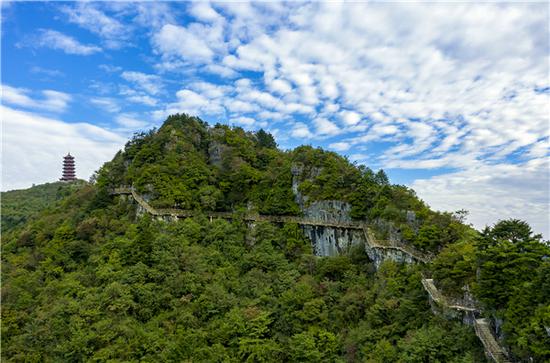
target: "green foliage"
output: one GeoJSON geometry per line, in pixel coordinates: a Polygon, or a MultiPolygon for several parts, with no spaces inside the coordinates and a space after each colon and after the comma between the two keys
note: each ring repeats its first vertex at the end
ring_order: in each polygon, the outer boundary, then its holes
{"type": "MultiPolygon", "coordinates": [[[[137,134],[113,160],[102,167],[93,179],[106,196],[108,191],[121,185],[132,185],[142,194],[147,196],[153,206],[161,208],[178,208],[211,211],[225,211],[254,206],[260,213],[298,215],[300,211],[294,199],[292,187],[291,161],[289,156],[277,149],[273,136],[262,130],[252,134],[240,128],[232,128],[219,124],[212,128],[200,119],[183,114],[171,115],[159,130],[137,134]]],[[[106,198],[99,199],[97,205],[105,207],[106,198]]]]}
{"type": "Polygon", "coordinates": [[[476,251],[475,247],[472,243],[462,242],[448,246],[440,252],[432,263],[433,275],[434,279],[438,282],[439,287],[444,291],[446,295],[454,297],[462,297],[463,293],[462,287],[471,285],[475,280],[475,274],[477,265],[476,256],[476,251]]]}
{"type": "MultiPolygon", "coordinates": [[[[2,359],[8,361],[186,361],[260,362],[305,361],[331,362],[375,360],[408,357],[412,348],[406,342],[420,329],[436,329],[440,323],[433,320],[415,268],[386,263],[377,274],[372,274],[364,251],[354,250],[350,256],[316,258],[311,255],[311,245],[296,224],[279,226],[259,222],[252,230],[238,221],[215,220],[211,222],[201,216],[172,223],[156,221],[147,216],[134,219],[126,204],[111,200],[105,208],[93,209],[99,190],[91,192],[84,190],[72,195],[25,227],[26,238],[16,231],[6,234],[2,262],[3,290],[2,329],[2,359]],[[22,238],[33,240],[32,244],[20,242],[22,238]]],[[[453,339],[457,331],[435,335],[443,341],[427,347],[436,354],[454,359],[463,354],[480,357],[482,353],[478,345],[457,344],[453,339]]],[[[471,329],[461,333],[474,338],[471,329]]]]}
{"type": "Polygon", "coordinates": [[[274,149],[278,146],[277,145],[273,136],[262,129],[261,129],[256,132],[256,137],[258,141],[258,146],[261,148],[267,148],[274,149]]]}
{"type": "Polygon", "coordinates": [[[550,299],[550,247],[542,240],[540,235],[533,235],[531,228],[526,222],[514,219],[499,222],[492,227],[488,227],[478,236],[471,236],[471,240],[447,246],[432,263],[432,275],[447,296],[462,297],[464,286],[469,286],[489,316],[495,316],[503,320],[502,330],[505,337],[505,342],[517,359],[544,362],[550,360],[550,338],[545,328],[550,326],[548,311],[550,299]]]}
{"type": "Polygon", "coordinates": [[[382,239],[397,233],[403,241],[426,251],[436,252],[444,246],[458,241],[465,232],[465,227],[453,214],[432,212],[407,186],[392,185],[383,169],[375,172],[364,166],[357,166],[338,154],[309,146],[301,146],[290,152],[279,151],[272,135],[262,130],[252,133],[240,128],[217,124],[212,128],[200,119],[183,114],[169,116],[160,129],[136,135],[115,158],[100,169],[94,179],[100,190],[95,205],[98,209],[109,204],[108,191],[121,185],[132,185],[149,200],[150,204],[159,208],[178,208],[208,211],[226,211],[247,210],[253,213],[276,215],[299,215],[301,211],[293,187],[293,182],[298,182],[298,190],[304,198],[298,198],[307,203],[322,200],[338,200],[351,203],[351,217],[372,222],[382,239]]]}
{"type": "Polygon", "coordinates": [[[183,114],[170,116],[160,129],[135,135],[115,157],[95,174],[90,185],[65,184],[3,194],[2,309],[2,358],[7,361],[138,361],[249,362],[311,361],[326,362],[468,362],[485,360],[472,328],[434,317],[421,284],[421,267],[385,262],[375,271],[363,247],[354,247],[347,256],[313,257],[311,244],[297,224],[257,223],[250,227],[237,217],[243,213],[298,215],[302,213],[292,189],[296,181],[304,203],[335,199],[351,203],[351,217],[369,221],[378,235],[393,236],[422,250],[440,253],[429,268],[443,291],[458,298],[468,284],[490,314],[503,318],[506,341],[516,357],[537,362],[550,359],[548,347],[550,251],[523,221],[504,221],[478,235],[464,223],[464,212],[440,213],[431,211],[408,187],[390,184],[386,173],[355,165],[337,154],[305,146],[287,152],[279,150],[272,136],[262,130],[255,133],[222,125],[209,126],[200,119],[183,114]],[[195,217],[171,223],[157,221],[148,216],[136,216],[135,209],[121,197],[111,195],[112,188],[133,185],[154,207],[175,207],[196,210],[195,217]],[[234,211],[235,220],[209,220],[200,211],[234,211]]]}
{"type": "Polygon", "coordinates": [[[32,188],[21,190],[16,190],[0,193],[1,205],[2,212],[1,219],[2,231],[5,232],[11,230],[24,224],[42,211],[52,206],[57,202],[68,196],[74,191],[82,187],[86,183],[82,181],[70,182],[72,183],[61,182],[48,183],[31,187],[32,188]]]}

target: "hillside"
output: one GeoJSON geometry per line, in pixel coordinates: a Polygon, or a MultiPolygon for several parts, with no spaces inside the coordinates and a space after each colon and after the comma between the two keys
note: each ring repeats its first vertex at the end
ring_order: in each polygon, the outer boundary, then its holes
{"type": "Polygon", "coordinates": [[[266,215],[301,215],[317,201],[335,200],[349,204],[349,210],[344,211],[353,219],[369,221],[381,239],[399,239],[421,250],[435,252],[447,244],[455,242],[463,235],[468,233],[469,228],[460,223],[460,215],[432,212],[408,187],[390,184],[387,176],[382,170],[375,172],[366,167],[353,164],[338,154],[309,146],[302,146],[290,151],[278,150],[272,136],[262,130],[253,133],[219,124],[211,127],[199,119],[182,115],[175,115],[169,117],[159,130],[135,136],[111,162],[105,164],[97,175],[97,186],[106,192],[121,185],[132,186],[155,207],[221,211],[253,210],[266,215]]]}
{"type": "Polygon", "coordinates": [[[523,221],[502,221],[479,233],[462,222],[462,214],[434,212],[408,188],[390,183],[385,173],[356,165],[337,154],[305,145],[289,151],[279,150],[272,136],[263,131],[250,132],[221,125],[211,127],[196,117],[173,115],[157,130],[137,135],[94,176],[94,184],[75,185],[63,199],[38,213],[29,221],[3,233],[2,274],[2,359],[8,361],[67,361],[320,362],[483,362],[487,358],[472,326],[462,323],[473,316],[438,311],[423,286],[423,277],[430,277],[448,299],[463,299],[465,286],[480,307],[475,317],[499,322],[497,337],[514,360],[540,362],[550,360],[550,260],[550,249],[523,221]],[[377,253],[393,246],[433,256],[428,263],[412,263],[390,253],[373,256],[367,247],[374,241],[387,243],[377,253]],[[178,211],[187,218],[161,217],[148,213],[132,196],[138,196],[153,210],[178,211]],[[359,235],[348,231],[348,225],[366,226],[359,235]],[[326,222],[325,227],[302,225],[303,220],[326,222]],[[133,194],[112,194],[122,186],[133,194]]]}
{"type": "Polygon", "coordinates": [[[31,187],[27,189],[9,191],[0,193],[1,207],[1,225],[4,232],[24,224],[31,218],[40,212],[69,195],[81,185],[83,181],[75,183],[68,183],[60,182],[48,183],[31,187]]]}

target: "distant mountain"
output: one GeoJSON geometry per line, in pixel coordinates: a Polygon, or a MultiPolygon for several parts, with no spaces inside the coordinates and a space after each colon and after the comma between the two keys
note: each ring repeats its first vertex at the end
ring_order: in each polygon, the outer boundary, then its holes
{"type": "Polygon", "coordinates": [[[56,182],[39,185],[26,189],[9,191],[0,193],[1,207],[1,220],[2,230],[5,232],[26,223],[29,219],[45,209],[52,206],[58,201],[64,198],[83,185],[84,181],[70,182],[72,183],[60,182],[56,182]]]}

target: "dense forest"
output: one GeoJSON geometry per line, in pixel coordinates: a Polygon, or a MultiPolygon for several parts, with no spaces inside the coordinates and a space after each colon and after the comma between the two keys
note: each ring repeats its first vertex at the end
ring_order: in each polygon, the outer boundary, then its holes
{"type": "Polygon", "coordinates": [[[212,127],[195,117],[176,115],[169,117],[160,129],[137,135],[87,183],[66,184],[2,193],[2,204],[10,202],[2,217],[2,360],[18,362],[145,361],[242,362],[483,362],[487,359],[472,327],[458,320],[433,313],[420,277],[430,275],[445,294],[461,298],[466,285],[483,309],[483,315],[499,323],[499,336],[515,361],[543,362],[550,361],[550,247],[521,220],[503,220],[479,232],[464,223],[465,212],[449,213],[434,212],[407,187],[391,184],[384,172],[353,164],[337,154],[305,145],[289,151],[279,150],[272,136],[264,131],[250,132],[218,124],[212,127]],[[351,204],[350,217],[368,222],[379,238],[393,238],[436,256],[429,264],[401,264],[387,260],[377,270],[361,245],[354,246],[348,254],[324,257],[314,256],[311,243],[297,224],[256,223],[253,228],[239,219],[209,221],[205,215],[208,211],[250,212],[274,215],[300,215],[307,205],[322,200],[340,200],[351,204]],[[195,210],[195,217],[172,222],[151,219],[124,198],[110,194],[118,186],[132,186],[154,206],[195,210]]]}
{"type": "Polygon", "coordinates": [[[66,197],[84,185],[82,180],[72,183],[57,182],[34,186],[31,188],[23,190],[15,190],[8,193],[2,193],[2,204],[1,223],[3,231],[9,230],[15,227],[23,225],[33,216],[66,197]]]}

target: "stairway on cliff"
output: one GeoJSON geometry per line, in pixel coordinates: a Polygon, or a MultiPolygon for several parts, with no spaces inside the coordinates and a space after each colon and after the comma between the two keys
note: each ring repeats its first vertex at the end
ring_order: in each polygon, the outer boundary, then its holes
{"type": "Polygon", "coordinates": [[[421,281],[425,289],[428,293],[431,299],[435,302],[442,305],[447,305],[446,300],[444,297],[437,288],[434,283],[433,279],[427,279],[423,278],[421,281]]]}
{"type": "Polygon", "coordinates": [[[484,346],[487,355],[491,358],[498,363],[512,363],[508,358],[506,353],[502,347],[498,343],[490,327],[489,323],[487,319],[481,318],[483,319],[476,319],[474,322],[474,326],[476,334],[484,346]]]}
{"type": "MultiPolygon", "coordinates": [[[[501,347],[491,329],[487,319],[482,318],[474,320],[474,327],[476,334],[482,343],[485,349],[486,355],[498,363],[511,363],[507,356],[506,351],[501,347]]],[[[459,310],[469,312],[471,313],[480,312],[478,308],[454,302],[449,298],[443,295],[435,285],[433,279],[422,278],[421,282],[424,288],[428,293],[431,299],[437,304],[449,309],[459,310]]]]}
{"type": "Polygon", "coordinates": [[[425,289],[428,293],[433,301],[434,301],[438,304],[450,309],[459,310],[469,312],[480,312],[479,308],[470,303],[463,301],[455,300],[443,295],[437,287],[436,287],[433,279],[422,278],[421,282],[425,289]]]}

